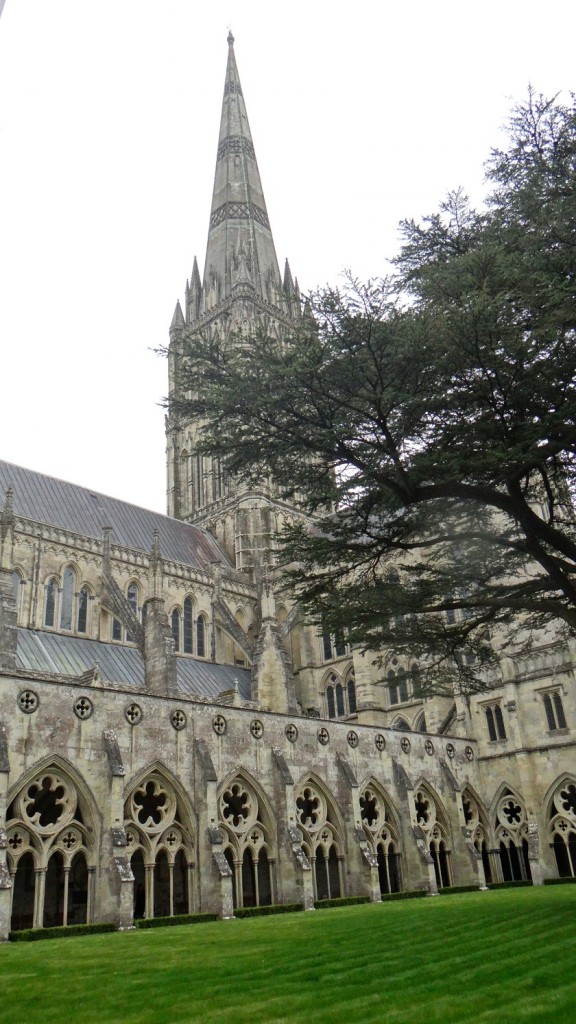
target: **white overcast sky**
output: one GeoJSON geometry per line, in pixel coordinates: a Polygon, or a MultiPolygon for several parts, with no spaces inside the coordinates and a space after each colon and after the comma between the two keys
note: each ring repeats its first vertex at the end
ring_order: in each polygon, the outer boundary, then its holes
{"type": "Polygon", "coordinates": [[[524,97],[529,82],[546,95],[575,88],[575,0],[504,0],[419,2],[296,0],[287,3],[253,0],[17,0],[0,1],[0,457],[164,512],[165,505],[163,412],[158,404],[166,391],[166,365],[151,350],[165,343],[176,300],[182,297],[195,253],[203,267],[227,49],[228,26],[236,36],[236,54],[279,261],[287,257],[304,290],[336,280],[346,266],[362,277],[381,275],[397,246],[399,219],[431,213],[448,190],[461,185],[477,200],[482,196],[483,161],[497,143],[513,99],[524,97]]]}

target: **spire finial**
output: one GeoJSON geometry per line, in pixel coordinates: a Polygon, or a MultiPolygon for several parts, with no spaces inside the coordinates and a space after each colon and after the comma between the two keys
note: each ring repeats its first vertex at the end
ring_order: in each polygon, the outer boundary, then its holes
{"type": "Polygon", "coordinates": [[[235,40],[233,35],[231,29],[229,29],[227,40],[229,46],[233,46],[235,40]]]}

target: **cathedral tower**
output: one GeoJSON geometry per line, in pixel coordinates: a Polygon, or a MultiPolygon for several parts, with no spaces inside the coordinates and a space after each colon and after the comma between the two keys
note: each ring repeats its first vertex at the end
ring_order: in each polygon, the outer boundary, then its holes
{"type": "MultiPolygon", "coordinates": [[[[171,325],[169,351],[170,397],[177,397],[177,364],[187,333],[201,331],[209,337],[231,332],[248,337],[264,323],[272,335],[280,339],[300,313],[299,291],[287,264],[281,278],[234,53],[234,37],[229,33],[227,66],[203,281],[196,260],[186,288],[185,313],[178,301],[171,325]]],[[[167,418],[168,515],[211,528],[239,569],[252,570],[273,560],[272,549],[283,516],[293,513],[267,480],[255,491],[225,477],[217,460],[208,459],[197,454],[199,422],[180,420],[170,411],[167,418]]]]}

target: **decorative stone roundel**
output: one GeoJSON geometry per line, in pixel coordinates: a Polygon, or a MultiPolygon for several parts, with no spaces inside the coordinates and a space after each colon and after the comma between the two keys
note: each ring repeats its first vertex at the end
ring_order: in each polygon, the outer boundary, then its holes
{"type": "Polygon", "coordinates": [[[157,833],[173,820],[176,812],[176,804],[174,796],[159,778],[153,775],[145,780],[134,792],[130,799],[130,816],[137,824],[148,832],[157,833]]]}
{"type": "Polygon", "coordinates": [[[424,745],[426,753],[431,757],[434,753],[434,745],[431,739],[427,739],[424,745]]]}
{"type": "Polygon", "coordinates": [[[558,811],[572,822],[576,821],[576,785],[572,782],[568,782],[563,783],[558,787],[554,796],[554,803],[558,811]]]}
{"type": "Polygon", "coordinates": [[[87,697],[78,697],[73,706],[75,715],[82,720],[86,720],[92,716],[94,709],[93,703],[91,699],[87,697]]]}
{"type": "Polygon", "coordinates": [[[187,723],[187,719],[186,715],[184,711],[180,709],[177,709],[172,712],[171,717],[171,723],[173,727],[176,731],[180,731],[184,729],[187,723]]]}
{"type": "Polygon", "coordinates": [[[317,738],[320,744],[325,745],[329,744],[329,734],[326,728],[323,727],[318,730],[317,734],[317,738]]]}
{"type": "Polygon", "coordinates": [[[298,728],[292,722],[285,727],[285,734],[288,740],[293,743],[297,740],[298,736],[298,728]]]}
{"type": "Polygon", "coordinates": [[[39,706],[39,699],[37,694],[33,691],[28,689],[20,692],[18,699],[18,704],[21,710],[26,714],[30,714],[36,711],[39,706]]]}
{"type": "Polygon", "coordinates": [[[401,741],[401,748],[404,753],[409,753],[411,748],[410,739],[406,736],[404,736],[401,741]]]}
{"type": "Polygon", "coordinates": [[[326,821],[327,813],[326,804],[323,795],[312,786],[308,785],[303,790],[296,800],[297,818],[298,824],[304,827],[310,832],[314,832],[320,829],[326,821]]]}
{"type": "Polygon", "coordinates": [[[18,798],[18,804],[19,816],[41,833],[54,833],[72,820],[76,807],[76,798],[75,794],[64,779],[54,771],[49,771],[34,778],[22,792],[18,798]]]}
{"type": "Polygon", "coordinates": [[[358,734],[353,730],[349,730],[347,737],[347,741],[350,747],[355,748],[358,746],[359,741],[358,734]]]}
{"type": "Polygon", "coordinates": [[[251,733],[254,738],[259,739],[263,737],[264,729],[261,720],[254,720],[251,722],[250,729],[251,733]]]}
{"type": "Polygon", "coordinates": [[[224,716],[219,714],[214,717],[212,724],[214,732],[218,735],[224,735],[227,730],[227,724],[226,720],[224,716]]]}
{"type": "Polygon", "coordinates": [[[497,807],[497,817],[500,824],[509,830],[516,831],[526,820],[526,814],[524,806],[511,794],[507,794],[499,800],[497,807]]]}
{"type": "Polygon", "coordinates": [[[256,821],[258,810],[257,801],[247,787],[241,782],[235,781],[223,792],[220,801],[221,820],[237,833],[242,833],[251,828],[256,821]]]}
{"type": "Polygon", "coordinates": [[[468,761],[473,761],[474,757],[474,752],[472,747],[468,745],[465,749],[465,755],[468,761]]]}
{"type": "Polygon", "coordinates": [[[129,724],[133,726],[137,725],[142,719],[142,710],[139,704],[132,702],[125,707],[124,715],[129,724]]]}
{"type": "Polygon", "coordinates": [[[451,759],[453,759],[455,755],[455,748],[453,744],[449,742],[446,746],[446,752],[447,756],[451,759]]]}
{"type": "Polygon", "coordinates": [[[375,745],[377,749],[381,752],[385,749],[386,743],[385,737],[381,733],[377,733],[375,737],[375,745]]]}

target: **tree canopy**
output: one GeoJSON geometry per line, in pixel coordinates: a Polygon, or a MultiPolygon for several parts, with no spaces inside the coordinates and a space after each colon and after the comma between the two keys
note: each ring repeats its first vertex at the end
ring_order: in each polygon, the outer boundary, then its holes
{"type": "Polygon", "coordinates": [[[576,441],[576,106],[530,93],[509,118],[507,148],[493,151],[487,163],[488,194],[483,209],[473,209],[462,191],[452,192],[432,216],[401,223],[403,244],[387,279],[324,289],[310,296],[298,326],[289,326],[282,344],[263,328],[248,339],[187,336],[180,369],[182,394],[192,388],[193,397],[178,401],[175,415],[204,417],[203,451],[223,460],[228,472],[255,481],[271,476],[286,494],[297,495],[307,517],[286,531],[283,549],[291,588],[309,614],[333,633],[344,629],[350,642],[375,652],[392,651],[421,659],[423,691],[451,685],[456,670],[464,687],[482,687],[482,666],[538,627],[576,633],[576,521],[573,502],[576,441]]]}

